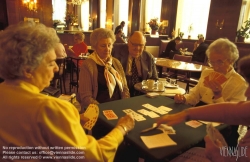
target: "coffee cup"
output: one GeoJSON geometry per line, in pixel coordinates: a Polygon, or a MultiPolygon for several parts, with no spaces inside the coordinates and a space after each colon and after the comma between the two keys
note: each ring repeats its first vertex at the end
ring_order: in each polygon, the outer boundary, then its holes
{"type": "Polygon", "coordinates": [[[150,90],[154,89],[155,80],[149,79],[147,81],[148,90],[149,88],[150,90]]]}
{"type": "Polygon", "coordinates": [[[170,82],[169,80],[170,85],[175,86],[176,86],[177,82],[177,79],[170,78],[170,82]]]}
{"type": "Polygon", "coordinates": [[[158,89],[159,91],[163,91],[164,89],[164,82],[163,81],[159,81],[157,85],[158,87],[158,89]]]}

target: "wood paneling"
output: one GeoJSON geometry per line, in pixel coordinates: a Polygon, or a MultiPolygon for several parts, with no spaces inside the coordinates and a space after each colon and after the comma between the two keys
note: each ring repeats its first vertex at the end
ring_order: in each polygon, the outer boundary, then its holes
{"type": "Polygon", "coordinates": [[[164,20],[168,20],[168,27],[166,29],[166,34],[170,36],[171,36],[171,33],[175,27],[177,12],[177,8],[178,0],[162,0],[161,17],[161,21],[164,20]]]}
{"type": "Polygon", "coordinates": [[[7,10],[6,4],[6,0],[0,0],[0,30],[2,30],[8,26],[7,10]]]}
{"type": "Polygon", "coordinates": [[[214,40],[221,37],[227,37],[230,41],[235,41],[236,34],[239,18],[242,1],[243,0],[236,0],[238,1],[232,0],[219,0],[221,1],[215,0],[211,0],[211,2],[209,14],[207,29],[206,39],[210,40],[214,40]],[[222,29],[218,28],[216,28],[216,23],[218,19],[219,25],[224,19],[224,24],[222,29]]]}
{"type": "Polygon", "coordinates": [[[7,0],[6,2],[8,18],[9,25],[18,23],[19,22],[24,20],[24,17],[33,18],[38,18],[41,24],[42,23],[46,25],[46,26],[53,27],[52,14],[52,0],[38,0],[37,8],[38,6],[37,12],[31,11],[30,11],[23,5],[22,0],[7,0]]]}
{"type": "Polygon", "coordinates": [[[128,16],[132,19],[128,20],[130,21],[131,29],[130,33],[134,32],[132,31],[137,31],[139,30],[140,20],[140,12],[141,4],[141,0],[131,0],[129,1],[129,5],[130,9],[128,10],[133,11],[129,13],[132,14],[128,16]]]}

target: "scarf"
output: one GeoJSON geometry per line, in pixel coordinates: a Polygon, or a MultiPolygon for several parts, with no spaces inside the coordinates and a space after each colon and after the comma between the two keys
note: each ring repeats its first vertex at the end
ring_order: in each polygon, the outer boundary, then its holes
{"type": "Polygon", "coordinates": [[[105,66],[104,73],[104,77],[105,75],[106,82],[109,92],[110,99],[112,97],[116,84],[117,83],[121,92],[123,91],[123,86],[121,81],[121,77],[117,71],[112,67],[112,57],[110,56],[107,61],[106,63],[102,60],[96,52],[94,52],[88,57],[92,59],[97,63],[95,64],[97,64],[101,66],[105,66]]]}

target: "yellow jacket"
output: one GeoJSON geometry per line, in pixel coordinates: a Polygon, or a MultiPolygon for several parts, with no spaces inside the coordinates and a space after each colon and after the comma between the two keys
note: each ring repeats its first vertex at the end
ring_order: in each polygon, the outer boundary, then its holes
{"type": "MultiPolygon", "coordinates": [[[[98,162],[113,161],[118,145],[122,142],[123,136],[119,129],[115,128],[106,136],[98,141],[91,136],[86,135],[80,123],[80,117],[78,111],[71,103],[52,97],[44,95],[39,93],[39,89],[33,85],[23,81],[6,81],[0,84],[0,150],[0,154],[3,154],[3,151],[14,151],[9,148],[14,147],[26,146],[33,147],[33,149],[28,148],[28,150],[32,151],[40,146],[49,148],[49,151],[66,151],[68,150],[56,149],[52,147],[60,147],[64,149],[67,147],[72,147],[73,151],[77,151],[81,154],[73,154],[76,158],[80,158],[84,161],[98,162]],[[75,149],[75,147],[82,148],[80,149],[75,149]]],[[[69,155],[63,152],[59,155],[55,153],[53,157],[57,156],[65,156],[69,157],[69,155]]],[[[71,156],[72,158],[64,161],[74,161],[75,158],[71,156]]],[[[38,156],[41,149],[38,149],[35,155],[38,156]]],[[[42,154],[38,158],[42,158],[46,155],[42,154]]],[[[58,161],[62,161],[63,157],[59,157],[58,161]]],[[[75,161],[79,161],[79,159],[76,159],[75,161]]]]}

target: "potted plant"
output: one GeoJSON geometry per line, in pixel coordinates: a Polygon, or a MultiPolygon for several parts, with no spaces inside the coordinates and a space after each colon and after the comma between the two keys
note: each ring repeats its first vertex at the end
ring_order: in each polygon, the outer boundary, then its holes
{"type": "Polygon", "coordinates": [[[151,34],[156,34],[156,32],[159,28],[159,23],[157,22],[158,20],[158,18],[154,18],[149,21],[151,22],[146,23],[150,26],[151,30],[151,34]]]}
{"type": "Polygon", "coordinates": [[[72,27],[73,28],[75,23],[77,23],[78,19],[79,18],[75,15],[74,14],[73,12],[67,12],[66,15],[65,20],[66,24],[69,29],[71,28],[71,30],[73,30],[72,27]]]}
{"type": "Polygon", "coordinates": [[[180,32],[179,35],[180,39],[181,37],[181,40],[184,34],[184,32],[180,32]]]}
{"type": "Polygon", "coordinates": [[[238,43],[239,42],[244,42],[245,37],[246,38],[249,38],[250,32],[250,19],[244,22],[245,26],[241,26],[241,27],[236,33],[238,43]]]}
{"type": "Polygon", "coordinates": [[[188,39],[191,39],[191,33],[193,30],[193,24],[191,24],[188,26],[188,30],[189,36],[188,34],[188,39]]]}

